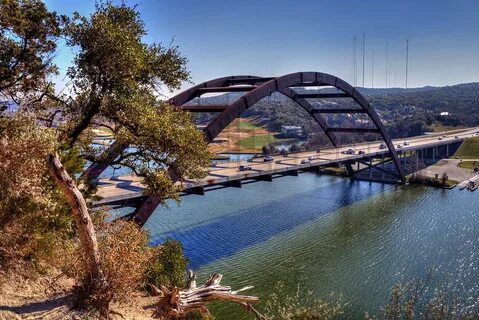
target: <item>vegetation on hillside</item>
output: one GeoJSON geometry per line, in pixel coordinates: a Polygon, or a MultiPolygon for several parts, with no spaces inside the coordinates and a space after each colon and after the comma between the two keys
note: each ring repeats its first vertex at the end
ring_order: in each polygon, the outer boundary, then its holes
{"type": "Polygon", "coordinates": [[[458,158],[467,159],[479,159],[479,137],[473,137],[465,140],[458,149],[453,156],[458,158]]]}
{"type": "Polygon", "coordinates": [[[180,189],[175,185],[176,179],[203,177],[210,158],[205,141],[187,113],[173,111],[172,107],[158,99],[157,93],[161,86],[173,91],[190,76],[185,67],[186,60],[175,47],[143,43],[146,30],[136,8],[107,2],[97,2],[94,12],[87,18],[75,12],[70,18],[51,12],[40,0],[5,0],[0,2],[0,55],[2,59],[0,65],[0,163],[0,272],[23,265],[22,269],[27,273],[55,268],[76,279],[79,302],[98,311],[102,317],[108,318],[110,302],[126,299],[131,291],[143,286],[147,268],[155,259],[154,249],[149,248],[147,234],[134,223],[127,221],[110,221],[104,213],[90,211],[88,207],[95,191],[87,177],[80,174],[87,160],[130,167],[141,178],[148,191],[161,199],[178,198],[180,189]],[[52,61],[61,37],[77,53],[67,74],[70,84],[57,96],[50,80],[57,70],[52,61]],[[108,128],[117,144],[114,152],[104,153],[105,149],[92,148],[93,128],[108,128]],[[134,150],[125,147],[135,145],[134,150]]]}
{"type": "Polygon", "coordinates": [[[476,170],[479,169],[479,161],[460,161],[457,166],[461,168],[470,169],[476,170]]]}
{"type": "MultiPolygon", "coordinates": [[[[479,83],[471,83],[445,87],[429,87],[413,89],[371,89],[359,88],[359,91],[363,92],[380,116],[386,130],[392,138],[396,138],[420,135],[427,131],[450,130],[468,126],[479,125],[479,83]],[[447,111],[447,115],[440,114],[447,111]]],[[[283,95],[275,93],[270,97],[265,98],[246,111],[242,116],[247,117],[253,116],[259,119],[265,119],[265,124],[271,132],[281,132],[281,125],[290,125],[301,126],[307,138],[307,145],[314,149],[330,143],[314,120],[300,107],[283,95]]],[[[332,126],[352,126],[356,120],[362,121],[366,119],[363,115],[336,115],[330,114],[326,115],[328,124],[332,126]]],[[[355,106],[351,99],[310,99],[311,103],[317,107],[328,108],[332,106],[346,108],[354,108],[355,106]]],[[[337,134],[342,144],[379,139],[376,135],[366,134],[353,136],[346,134],[337,134]]],[[[202,98],[202,103],[223,104],[238,98],[238,93],[232,93],[213,97],[202,98]]],[[[204,113],[195,116],[196,122],[205,123],[211,120],[214,114],[204,113]]],[[[307,89],[295,89],[306,92],[312,92],[307,89]]]]}

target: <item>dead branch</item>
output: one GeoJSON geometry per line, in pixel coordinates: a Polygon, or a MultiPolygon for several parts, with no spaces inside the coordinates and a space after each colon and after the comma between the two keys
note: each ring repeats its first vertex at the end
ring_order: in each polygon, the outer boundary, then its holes
{"type": "Polygon", "coordinates": [[[156,306],[155,316],[162,318],[172,319],[184,317],[190,312],[197,311],[208,314],[207,304],[214,301],[229,301],[237,303],[244,307],[247,311],[253,314],[257,319],[261,320],[265,319],[258,311],[254,309],[252,305],[260,301],[257,297],[237,294],[240,292],[253,288],[252,286],[247,287],[234,291],[228,286],[219,285],[223,276],[219,273],[212,275],[201,287],[196,287],[196,274],[191,271],[189,273],[189,280],[186,288],[181,290],[176,287],[168,287],[162,286],[159,288],[152,286],[153,290],[160,299],[156,306]]]}

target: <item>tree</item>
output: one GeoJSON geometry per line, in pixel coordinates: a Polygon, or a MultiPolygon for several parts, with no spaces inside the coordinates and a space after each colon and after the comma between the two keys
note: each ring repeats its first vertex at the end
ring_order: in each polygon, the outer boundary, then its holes
{"type": "Polygon", "coordinates": [[[206,142],[191,120],[189,114],[175,110],[172,106],[158,99],[158,92],[161,86],[165,86],[170,90],[179,88],[181,82],[187,80],[189,75],[185,68],[186,60],[174,46],[164,47],[159,44],[144,44],[141,38],[147,34],[144,25],[135,8],[131,8],[124,4],[116,6],[109,2],[97,4],[95,12],[88,18],[75,14],[73,19],[67,23],[68,44],[79,49],[68,75],[72,78],[74,96],[64,106],[64,112],[71,120],[64,129],[64,137],[70,148],[84,137],[93,126],[103,126],[113,133],[115,141],[115,152],[104,153],[105,149],[85,150],[89,160],[110,164],[127,166],[144,179],[150,193],[159,194],[163,199],[167,197],[177,198],[179,190],[171,176],[181,179],[203,177],[209,162],[209,155],[206,142]]]}
{"type": "MultiPolygon", "coordinates": [[[[179,87],[181,81],[189,79],[185,67],[186,59],[180,55],[176,47],[165,48],[157,44],[148,45],[142,42],[142,37],[146,35],[146,31],[137,11],[124,4],[116,6],[108,2],[97,4],[95,12],[88,18],[75,13],[73,18],[67,22],[65,31],[69,45],[78,49],[73,66],[67,71],[72,80],[71,97],[63,97],[62,113],[69,121],[61,128],[64,150],[79,148],[90,161],[127,166],[144,179],[148,191],[164,199],[169,197],[179,199],[180,187],[175,182],[182,179],[204,177],[209,160],[207,144],[187,113],[180,112],[158,99],[159,86],[164,85],[171,90],[179,87]],[[110,130],[115,139],[114,148],[97,150],[90,148],[92,136],[90,129],[96,126],[110,130]]],[[[108,305],[113,296],[104,292],[109,285],[101,266],[101,259],[94,228],[84,198],[66,171],[56,155],[50,154],[48,163],[50,171],[71,205],[89,269],[87,286],[90,290],[89,295],[95,298],[93,301],[103,314],[108,314],[108,305]]]]}
{"type": "MultiPolygon", "coordinates": [[[[148,192],[155,193],[164,199],[168,197],[178,198],[180,187],[175,183],[178,179],[202,177],[209,162],[209,154],[203,136],[192,123],[189,114],[177,110],[159,99],[160,86],[165,86],[170,90],[176,89],[189,75],[185,68],[186,61],[176,47],[142,43],[142,38],[146,32],[137,10],[124,5],[115,6],[109,2],[97,4],[95,12],[88,18],[75,14],[72,19],[62,18],[51,12],[40,1],[0,0],[0,34],[2,43],[1,56],[0,92],[4,101],[21,98],[23,107],[14,114],[0,118],[0,141],[6,149],[5,157],[11,156],[10,147],[24,155],[19,166],[39,180],[39,186],[48,190],[53,196],[49,205],[53,211],[66,209],[65,202],[70,204],[70,212],[74,218],[88,269],[85,285],[91,297],[97,297],[97,307],[107,310],[112,295],[107,292],[112,283],[102,268],[102,257],[84,194],[85,190],[78,190],[75,176],[84,159],[128,166],[144,179],[148,192]],[[57,70],[51,61],[56,45],[56,37],[61,34],[66,37],[68,46],[76,47],[78,53],[68,73],[72,81],[70,95],[55,96],[46,78],[57,70]],[[93,136],[90,130],[96,126],[111,130],[117,147],[112,157],[90,147],[93,136]],[[42,127],[34,118],[49,111],[51,122],[58,114],[64,120],[58,129],[42,127]],[[20,121],[17,137],[9,133],[12,119],[26,114],[26,107],[36,113],[25,123],[20,121]],[[45,176],[47,155],[52,179],[45,176]],[[29,158],[25,151],[27,147],[38,151],[29,158]],[[41,104],[41,110],[36,107],[37,102],[41,104]]],[[[7,160],[0,169],[11,174],[12,180],[7,183],[8,205],[17,199],[14,191],[18,181],[29,184],[36,192],[25,196],[32,198],[43,191],[30,182],[29,177],[15,171],[16,164],[7,160]]],[[[12,216],[9,212],[6,221],[12,216]]]]}
{"type": "Polygon", "coordinates": [[[54,51],[56,47],[56,41],[61,32],[62,17],[57,16],[56,12],[50,12],[42,1],[36,0],[0,0],[0,98],[4,103],[10,100],[19,104],[19,99],[29,98],[31,103],[37,93],[43,93],[52,91],[46,77],[51,74],[56,72],[56,68],[52,61],[54,51]]]}

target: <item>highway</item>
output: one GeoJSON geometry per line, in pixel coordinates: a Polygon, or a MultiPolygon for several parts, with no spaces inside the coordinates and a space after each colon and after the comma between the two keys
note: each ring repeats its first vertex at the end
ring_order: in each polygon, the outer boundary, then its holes
{"type": "MultiPolygon", "coordinates": [[[[265,158],[256,158],[251,161],[242,161],[223,163],[219,163],[208,168],[208,173],[206,177],[200,180],[188,180],[184,182],[184,187],[191,190],[208,186],[229,184],[238,186],[242,180],[255,179],[288,172],[298,172],[298,170],[306,170],[311,167],[326,166],[340,163],[350,160],[356,160],[389,153],[387,149],[380,149],[381,141],[373,142],[323,149],[316,151],[293,153],[286,156],[280,155],[273,156],[271,161],[264,162],[265,158]],[[250,166],[248,170],[240,171],[239,166],[250,166]],[[354,150],[354,154],[344,153],[349,149],[354,150]]],[[[142,197],[143,188],[140,178],[134,175],[126,175],[121,177],[103,178],[98,179],[98,190],[97,195],[101,196],[101,200],[94,202],[95,207],[142,197]]],[[[412,151],[460,142],[469,137],[479,135],[479,127],[463,129],[393,140],[394,146],[397,152],[403,152],[412,151]]]]}

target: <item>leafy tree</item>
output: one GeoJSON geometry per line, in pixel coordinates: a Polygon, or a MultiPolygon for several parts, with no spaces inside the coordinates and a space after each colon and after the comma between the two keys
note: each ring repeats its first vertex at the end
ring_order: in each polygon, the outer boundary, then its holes
{"type": "Polygon", "coordinates": [[[174,286],[182,288],[186,285],[187,273],[187,265],[188,261],[184,255],[182,245],[177,241],[169,239],[158,247],[152,262],[149,266],[146,275],[149,283],[159,286],[163,285],[166,286],[174,286]]]}
{"type": "Polygon", "coordinates": [[[179,88],[181,82],[187,80],[189,75],[185,68],[186,59],[180,54],[177,47],[142,43],[142,37],[146,35],[144,24],[135,8],[131,8],[124,4],[116,6],[108,2],[97,4],[95,12],[88,18],[75,13],[73,19],[67,23],[66,31],[68,38],[68,44],[79,49],[73,65],[68,72],[73,84],[74,98],[66,99],[63,111],[72,119],[64,130],[65,141],[72,146],[84,137],[93,126],[102,126],[110,129],[114,135],[116,150],[112,153],[104,153],[105,149],[86,150],[87,157],[93,161],[130,167],[137,175],[144,177],[150,192],[159,194],[162,198],[178,196],[178,190],[171,178],[172,174],[179,179],[202,177],[209,162],[209,154],[203,137],[192,122],[189,114],[176,111],[173,107],[157,99],[160,87],[165,86],[170,90],[179,88]]]}
{"type": "Polygon", "coordinates": [[[93,298],[93,303],[107,315],[109,302],[116,297],[110,290],[124,291],[127,287],[118,275],[125,274],[129,268],[126,259],[109,259],[125,252],[134,255],[143,255],[142,242],[131,248],[130,242],[122,249],[110,246],[111,251],[102,249],[110,231],[117,235],[133,234],[130,229],[108,229],[100,235],[98,243],[94,226],[83,196],[75,183],[75,175],[82,167],[84,159],[128,166],[144,179],[149,191],[163,197],[178,197],[179,187],[174,183],[178,179],[202,177],[209,162],[209,154],[203,136],[192,123],[189,114],[178,111],[159,99],[160,87],[164,86],[170,90],[176,89],[189,77],[185,67],[186,60],[175,47],[141,42],[146,32],[137,10],[124,4],[116,6],[109,2],[97,4],[95,12],[88,18],[75,13],[71,20],[49,12],[41,1],[1,0],[0,21],[1,57],[0,92],[5,103],[13,99],[18,103],[21,99],[22,105],[18,112],[0,117],[0,141],[4,151],[0,158],[4,160],[0,169],[9,178],[2,182],[1,217],[0,230],[2,245],[0,256],[5,257],[12,252],[3,250],[3,240],[10,234],[29,234],[25,222],[16,229],[11,228],[12,217],[21,209],[25,216],[37,218],[46,211],[50,210],[42,230],[68,230],[71,239],[74,235],[80,237],[85,264],[84,280],[86,293],[93,298]],[[51,59],[56,46],[56,39],[61,33],[67,40],[67,44],[78,49],[73,66],[67,71],[72,81],[70,94],[55,97],[47,80],[56,70],[51,59]],[[100,150],[90,149],[92,139],[91,128],[102,126],[113,133],[117,148],[107,156],[100,150]],[[50,124],[56,119],[62,120],[58,129],[40,126],[36,119],[50,112],[50,124]],[[45,175],[47,154],[52,179],[45,175]],[[18,193],[15,188],[27,184],[30,188],[18,193]],[[76,232],[72,232],[72,215],[76,223],[76,232]],[[26,108],[30,108],[36,115],[26,115],[26,108]],[[23,162],[17,166],[12,159],[23,162]],[[16,207],[15,201],[24,201],[16,207]],[[69,213],[69,219],[61,220],[69,213]]]}
{"type": "Polygon", "coordinates": [[[0,0],[0,100],[6,101],[10,100],[19,103],[19,99],[28,98],[32,101],[36,93],[43,93],[52,91],[46,77],[51,74],[57,70],[52,62],[53,54],[56,47],[56,41],[61,32],[60,26],[63,19],[54,12],[50,12],[42,1],[36,0],[0,0]]]}

